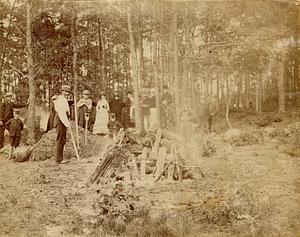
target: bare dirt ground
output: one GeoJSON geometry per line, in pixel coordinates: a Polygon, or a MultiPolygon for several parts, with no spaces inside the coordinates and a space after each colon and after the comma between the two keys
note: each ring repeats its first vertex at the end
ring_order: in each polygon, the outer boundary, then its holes
{"type": "MultiPolygon", "coordinates": [[[[205,176],[201,178],[185,180],[181,182],[172,182],[162,181],[155,184],[134,187],[132,192],[146,205],[150,208],[150,215],[156,218],[152,230],[141,217],[125,225],[125,230],[120,235],[129,236],[275,236],[300,237],[300,158],[290,156],[282,151],[275,142],[269,142],[239,147],[234,147],[227,144],[218,144],[216,155],[199,159],[199,163],[205,176]],[[144,231],[149,228],[148,232],[144,231]]],[[[113,234],[101,229],[99,221],[99,211],[96,207],[95,203],[101,192],[101,187],[97,186],[86,187],[85,183],[99,161],[99,157],[92,157],[79,161],[72,159],[66,164],[57,165],[52,159],[38,162],[13,163],[1,156],[0,163],[0,236],[112,236],[113,234]]],[[[194,173],[200,172],[194,167],[194,173]]]]}

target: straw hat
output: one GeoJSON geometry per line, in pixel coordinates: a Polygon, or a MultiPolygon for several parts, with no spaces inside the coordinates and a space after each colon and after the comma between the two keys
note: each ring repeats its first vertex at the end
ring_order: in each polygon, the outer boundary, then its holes
{"type": "Polygon", "coordinates": [[[68,85],[62,85],[61,90],[62,91],[68,92],[71,93],[71,87],[68,85]]]}
{"type": "Polygon", "coordinates": [[[5,95],[5,97],[13,97],[13,93],[11,92],[7,92],[5,95]]]}

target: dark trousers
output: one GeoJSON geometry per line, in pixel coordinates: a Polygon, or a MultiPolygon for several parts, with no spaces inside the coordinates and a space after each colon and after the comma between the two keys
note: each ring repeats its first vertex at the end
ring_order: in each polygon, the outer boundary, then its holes
{"type": "Polygon", "coordinates": [[[20,142],[21,136],[10,136],[10,145],[15,148],[19,146],[20,142]]]}
{"type": "Polygon", "coordinates": [[[210,134],[212,132],[212,128],[213,116],[209,116],[208,121],[208,128],[210,134]]]}
{"type": "Polygon", "coordinates": [[[57,162],[61,162],[63,159],[63,152],[66,141],[66,135],[67,129],[64,125],[59,119],[56,126],[57,139],[56,142],[56,160],[57,162]]]}
{"type": "Polygon", "coordinates": [[[0,127],[0,149],[3,148],[4,144],[4,137],[5,127],[1,126],[0,127]]]}

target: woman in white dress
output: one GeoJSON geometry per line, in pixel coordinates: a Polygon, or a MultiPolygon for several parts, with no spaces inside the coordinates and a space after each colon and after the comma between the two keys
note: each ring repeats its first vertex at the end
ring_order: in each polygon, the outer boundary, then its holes
{"type": "Polygon", "coordinates": [[[103,93],[100,97],[100,99],[97,104],[96,111],[96,118],[95,123],[93,129],[93,133],[96,134],[107,134],[108,132],[109,113],[109,109],[110,110],[108,101],[106,99],[104,94],[103,93]]]}

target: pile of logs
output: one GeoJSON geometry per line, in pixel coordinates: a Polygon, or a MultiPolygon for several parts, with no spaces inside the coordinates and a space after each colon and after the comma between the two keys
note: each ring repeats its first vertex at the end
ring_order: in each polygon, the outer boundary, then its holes
{"type": "Polygon", "coordinates": [[[109,173],[108,171],[119,166],[126,166],[130,175],[130,181],[138,181],[153,180],[153,182],[157,182],[164,178],[181,181],[183,178],[183,162],[186,158],[187,152],[183,140],[178,135],[162,129],[159,129],[154,132],[147,131],[141,132],[134,130],[130,130],[120,131],[114,140],[112,144],[107,147],[103,153],[101,161],[89,178],[88,183],[98,183],[109,173]]]}

